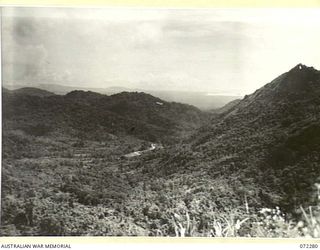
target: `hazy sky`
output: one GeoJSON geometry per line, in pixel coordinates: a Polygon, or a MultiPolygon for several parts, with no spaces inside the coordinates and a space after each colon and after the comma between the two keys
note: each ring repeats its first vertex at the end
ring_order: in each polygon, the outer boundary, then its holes
{"type": "Polygon", "coordinates": [[[74,86],[106,87],[117,86],[156,90],[184,90],[247,94],[267,83],[280,74],[287,71],[299,62],[320,69],[320,9],[299,9],[283,10],[265,9],[131,9],[120,8],[98,9],[72,8],[3,8],[2,15],[3,80],[5,84],[27,84],[31,85],[44,84],[58,84],[74,86]]]}

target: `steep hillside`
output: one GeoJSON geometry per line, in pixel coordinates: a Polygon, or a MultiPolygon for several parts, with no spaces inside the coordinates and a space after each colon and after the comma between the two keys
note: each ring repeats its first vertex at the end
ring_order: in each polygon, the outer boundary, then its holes
{"type": "Polygon", "coordinates": [[[311,196],[315,189],[314,185],[318,180],[320,172],[320,72],[311,67],[299,64],[288,72],[280,76],[251,95],[247,96],[236,105],[228,111],[213,119],[210,124],[203,127],[189,139],[190,146],[189,151],[183,153],[179,152],[172,159],[172,164],[167,164],[171,170],[176,158],[185,154],[194,156],[189,157],[187,162],[176,167],[177,171],[198,171],[199,165],[204,165],[203,169],[213,178],[226,177],[239,181],[250,190],[252,200],[265,205],[280,205],[287,210],[292,210],[302,204],[313,202],[316,197],[311,196]]]}

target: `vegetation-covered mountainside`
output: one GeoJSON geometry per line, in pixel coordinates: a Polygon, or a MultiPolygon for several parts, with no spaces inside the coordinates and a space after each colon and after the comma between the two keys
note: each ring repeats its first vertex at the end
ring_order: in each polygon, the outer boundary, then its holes
{"type": "Polygon", "coordinates": [[[79,87],[53,84],[31,84],[29,83],[26,88],[26,85],[12,84],[8,84],[4,86],[8,89],[38,89],[45,90],[51,93],[59,95],[64,95],[76,89],[78,90],[96,92],[102,94],[112,95],[123,92],[143,92],[159,98],[163,100],[168,102],[172,102],[185,103],[196,107],[202,110],[218,109],[224,105],[237,98],[241,98],[241,95],[235,96],[233,92],[229,94],[227,93],[222,94],[216,93],[198,92],[183,90],[178,91],[170,90],[156,90],[142,89],[128,88],[117,86],[105,88],[83,87],[77,86],[79,87]]]}
{"type": "Polygon", "coordinates": [[[201,129],[191,138],[192,151],[202,153],[205,159],[213,163],[227,156],[228,160],[211,167],[211,174],[215,175],[223,169],[224,174],[241,175],[243,181],[251,180],[256,183],[260,190],[255,194],[257,199],[267,202],[274,202],[279,204],[287,210],[293,209],[309,200],[314,188],[314,184],[320,176],[319,156],[320,148],[320,72],[311,67],[299,64],[288,72],[280,76],[251,95],[246,97],[240,102],[209,125],[201,129]],[[269,189],[271,193],[270,197],[266,196],[269,189]],[[279,196],[279,200],[274,198],[279,196]]]}
{"type": "Polygon", "coordinates": [[[196,108],[189,105],[165,102],[160,99],[144,93],[133,93],[125,92],[109,96],[104,95],[92,92],[77,91],[73,91],[63,96],[55,95],[43,95],[49,92],[38,89],[24,89],[20,89],[8,92],[4,92],[3,101],[3,110],[4,126],[19,129],[31,135],[48,135],[56,132],[65,133],[77,137],[94,139],[107,139],[109,134],[120,135],[132,135],[138,138],[156,142],[167,143],[175,139],[178,135],[182,135],[198,127],[207,119],[207,115],[196,108]]]}
{"type": "Polygon", "coordinates": [[[2,185],[2,231],[4,235],[145,235],[172,236],[176,235],[203,236],[252,236],[273,237],[320,236],[314,229],[320,225],[320,221],[316,221],[317,197],[320,168],[320,71],[299,64],[252,94],[237,102],[232,103],[224,110],[208,119],[208,115],[191,106],[165,102],[152,96],[141,93],[124,93],[106,96],[91,92],[74,91],[64,96],[39,97],[4,93],[3,102],[3,152],[2,185]],[[305,224],[297,223],[303,216],[305,206],[315,206],[312,221],[307,218],[305,224]]]}

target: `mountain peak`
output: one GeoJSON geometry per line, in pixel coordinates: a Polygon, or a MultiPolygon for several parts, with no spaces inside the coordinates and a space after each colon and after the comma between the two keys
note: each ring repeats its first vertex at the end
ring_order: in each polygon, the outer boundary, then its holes
{"type": "Polygon", "coordinates": [[[319,71],[312,67],[309,67],[300,63],[294,67],[290,70],[284,74],[273,80],[269,85],[280,92],[293,93],[297,94],[306,91],[311,92],[315,91],[315,89],[319,90],[319,84],[318,86],[319,78],[319,71]]]}
{"type": "Polygon", "coordinates": [[[308,72],[308,71],[312,72],[316,72],[317,70],[315,68],[306,66],[306,65],[300,63],[298,64],[289,71],[290,72],[308,72]]]}
{"type": "Polygon", "coordinates": [[[303,64],[300,63],[298,64],[294,67],[294,69],[298,69],[301,70],[307,68],[307,66],[303,64]]]}

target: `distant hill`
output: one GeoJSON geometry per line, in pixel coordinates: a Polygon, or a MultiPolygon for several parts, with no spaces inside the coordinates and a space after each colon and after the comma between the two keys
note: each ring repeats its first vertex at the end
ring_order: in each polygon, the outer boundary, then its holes
{"type": "Polygon", "coordinates": [[[36,88],[30,87],[23,87],[25,88],[21,88],[9,91],[13,94],[22,95],[36,96],[41,97],[46,97],[55,95],[54,93],[44,90],[36,88]]]}
{"type": "Polygon", "coordinates": [[[99,88],[81,87],[74,85],[76,86],[68,86],[57,84],[8,84],[3,86],[9,90],[14,90],[26,88],[34,88],[48,91],[58,95],[64,95],[74,90],[90,91],[105,94],[109,93],[103,88],[99,88]]]}
{"type": "MultiPolygon", "coordinates": [[[[242,96],[237,96],[233,95],[223,94],[212,95],[205,92],[196,92],[183,90],[181,91],[152,90],[138,89],[121,87],[113,86],[115,87],[97,88],[87,87],[71,86],[67,86],[56,84],[41,84],[37,85],[30,85],[34,88],[45,90],[59,95],[64,95],[74,90],[78,90],[96,92],[102,94],[112,95],[123,92],[142,92],[150,94],[168,102],[177,102],[192,105],[202,110],[207,111],[213,109],[217,109],[238,98],[242,98],[242,96]]],[[[22,89],[30,87],[23,85],[16,85],[12,86],[10,85],[5,87],[10,90],[22,89]]]]}
{"type": "Polygon", "coordinates": [[[54,95],[56,94],[42,89],[30,87],[26,87],[15,89],[11,89],[13,90],[3,87],[2,88],[2,92],[5,94],[26,95],[32,96],[45,97],[54,95]]]}
{"type": "Polygon", "coordinates": [[[144,93],[133,92],[135,93],[125,92],[109,96],[89,91],[73,91],[63,96],[53,95],[49,92],[32,88],[32,89],[15,90],[8,96],[5,92],[3,98],[4,120],[10,122],[13,118],[16,122],[13,126],[29,132],[29,127],[34,128],[33,130],[37,130],[39,124],[46,127],[51,128],[49,130],[71,131],[84,137],[91,138],[103,138],[104,133],[133,135],[138,138],[156,142],[156,141],[167,142],[178,138],[187,134],[193,129],[197,128],[207,119],[207,115],[196,108],[192,106],[183,104],[166,102],[160,99],[144,93]]]}

